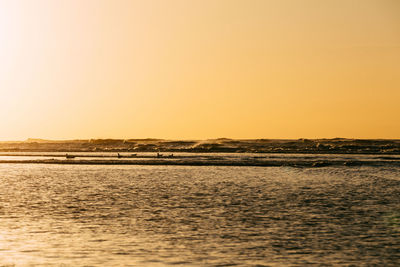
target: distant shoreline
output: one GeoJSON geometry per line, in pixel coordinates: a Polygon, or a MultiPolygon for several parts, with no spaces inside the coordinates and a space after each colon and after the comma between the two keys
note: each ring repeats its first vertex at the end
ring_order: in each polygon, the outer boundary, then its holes
{"type": "Polygon", "coordinates": [[[174,140],[152,139],[105,139],[73,140],[57,141],[37,139],[29,139],[25,141],[11,142],[0,142],[0,152],[27,152],[113,152],[118,153],[122,152],[133,153],[154,152],[173,153],[177,152],[200,153],[276,153],[299,154],[377,154],[400,155],[400,140],[370,139],[346,139],[342,138],[326,139],[299,139],[295,140],[281,139],[263,139],[241,140],[223,138],[218,139],[200,140],[174,140]]]}
{"type": "Polygon", "coordinates": [[[56,164],[79,165],[154,165],[177,166],[238,166],[261,167],[321,167],[340,166],[344,167],[359,166],[395,166],[400,167],[400,156],[395,154],[394,156],[378,154],[373,155],[351,154],[338,154],[334,155],[322,154],[286,154],[284,153],[280,155],[272,153],[268,154],[253,154],[231,153],[195,153],[191,154],[181,153],[174,154],[148,153],[139,154],[119,153],[86,153],[38,153],[34,154],[22,153],[0,153],[0,164],[56,164]]]}
{"type": "Polygon", "coordinates": [[[370,162],[362,161],[343,160],[327,161],[300,161],[296,162],[278,161],[267,161],[259,162],[261,161],[247,162],[215,162],[193,161],[154,161],[122,161],[100,160],[81,160],[77,161],[67,160],[58,160],[50,159],[48,160],[21,160],[17,161],[7,160],[0,160],[0,164],[43,164],[66,165],[129,165],[152,166],[210,166],[243,167],[290,167],[307,168],[330,167],[346,167],[369,166],[393,166],[400,167],[400,161],[368,161],[370,162]]]}

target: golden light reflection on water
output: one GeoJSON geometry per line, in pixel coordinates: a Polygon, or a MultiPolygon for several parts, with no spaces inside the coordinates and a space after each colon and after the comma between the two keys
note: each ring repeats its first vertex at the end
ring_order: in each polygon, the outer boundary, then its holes
{"type": "Polygon", "coordinates": [[[116,265],[161,266],[169,265],[198,266],[218,266],[230,264],[245,265],[274,265],[349,264],[360,265],[365,264],[390,265],[399,260],[400,256],[395,248],[399,245],[398,232],[383,218],[388,214],[398,214],[400,181],[398,175],[398,167],[342,167],[308,168],[200,167],[152,166],[79,166],[4,164],[0,166],[1,175],[0,184],[0,265],[56,265],[93,266],[116,265]]]}

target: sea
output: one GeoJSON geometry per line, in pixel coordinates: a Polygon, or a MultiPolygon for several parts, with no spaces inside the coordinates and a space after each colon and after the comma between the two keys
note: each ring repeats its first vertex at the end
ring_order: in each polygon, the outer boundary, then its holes
{"type": "MultiPolygon", "coordinates": [[[[66,153],[2,153],[0,157],[0,266],[258,266],[400,266],[400,169],[398,156],[384,157],[380,155],[277,155],[208,154],[173,155],[181,162],[194,157],[205,163],[200,166],[193,164],[117,164],[114,153],[78,154],[66,164],[64,159],[57,161],[66,153]],[[280,160],[276,166],[247,166],[243,164],[214,164],[216,157],[225,162],[248,162],[252,158],[264,157],[269,160],[280,160]],[[304,162],[327,162],[334,161],[339,164],[304,164],[304,162]],[[97,156],[103,160],[90,165],[90,160],[98,161],[97,156]],[[354,161],[361,164],[341,164],[354,161]],[[101,164],[106,160],[110,160],[110,164],[101,164]]],[[[145,154],[143,158],[152,158],[152,154],[145,154]]]]}

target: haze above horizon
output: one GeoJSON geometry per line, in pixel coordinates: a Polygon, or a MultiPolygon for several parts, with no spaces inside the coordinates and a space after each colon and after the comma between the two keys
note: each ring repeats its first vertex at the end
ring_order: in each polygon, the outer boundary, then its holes
{"type": "Polygon", "coordinates": [[[25,140],[30,137],[57,140],[66,139],[117,138],[203,139],[225,137],[237,139],[276,139],[327,138],[400,139],[400,1],[392,0],[283,0],[192,0],[149,1],[123,0],[52,1],[48,0],[1,0],[0,6],[0,140],[25,140]]]}

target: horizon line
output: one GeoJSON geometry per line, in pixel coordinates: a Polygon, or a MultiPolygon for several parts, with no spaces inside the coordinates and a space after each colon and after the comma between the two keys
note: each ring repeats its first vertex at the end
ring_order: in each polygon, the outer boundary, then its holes
{"type": "Polygon", "coordinates": [[[400,140],[400,138],[368,138],[346,137],[335,137],[329,138],[325,137],[311,138],[302,137],[298,138],[269,138],[265,137],[257,138],[232,138],[228,137],[206,138],[158,138],[154,137],[138,138],[109,138],[74,138],[68,139],[34,138],[27,138],[23,140],[10,140],[0,139],[0,142],[4,143],[5,142],[24,142],[47,141],[57,142],[78,141],[103,140],[112,140],[119,141],[132,140],[143,141],[147,140],[162,141],[195,141],[218,140],[400,140]]]}

